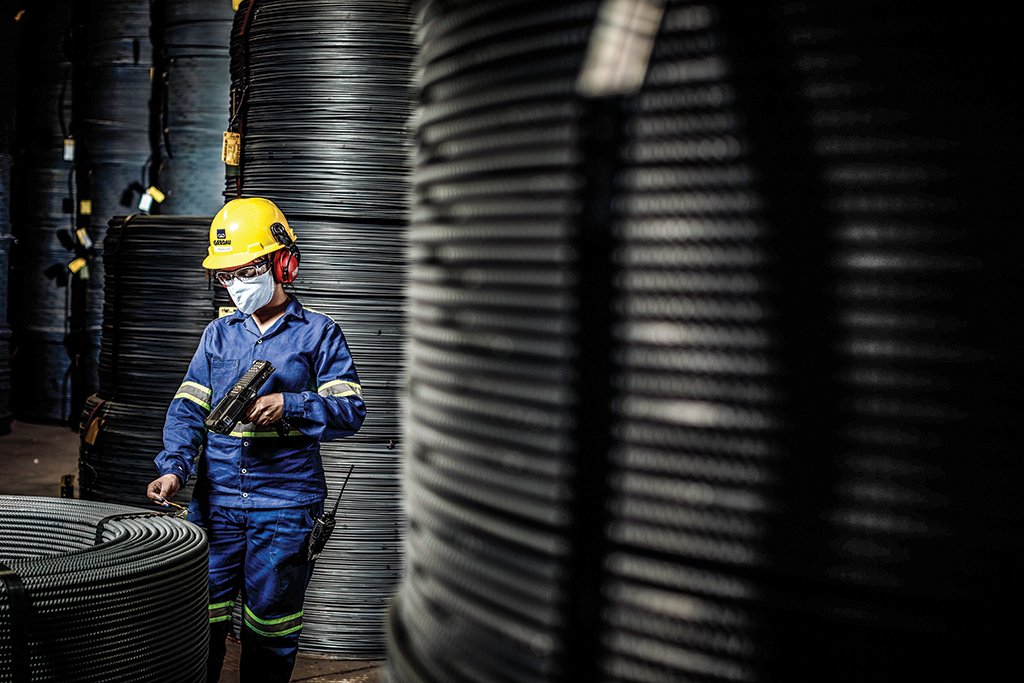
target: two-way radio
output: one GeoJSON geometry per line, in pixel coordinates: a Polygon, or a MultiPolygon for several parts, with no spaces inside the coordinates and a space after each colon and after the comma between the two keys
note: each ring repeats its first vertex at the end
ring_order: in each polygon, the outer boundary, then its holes
{"type": "Polygon", "coordinates": [[[325,512],[318,516],[310,533],[307,545],[307,561],[312,562],[319,558],[335,527],[338,507],[347,482],[355,466],[351,464],[333,508],[330,512],[325,512]]]}

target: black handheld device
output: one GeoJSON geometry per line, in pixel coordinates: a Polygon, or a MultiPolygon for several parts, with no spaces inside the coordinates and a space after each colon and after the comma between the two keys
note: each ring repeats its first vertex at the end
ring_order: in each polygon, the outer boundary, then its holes
{"type": "MultiPolygon", "coordinates": [[[[256,397],[258,391],[275,370],[269,361],[261,360],[256,360],[250,369],[246,372],[217,404],[206,419],[205,424],[208,430],[220,434],[230,434],[235,425],[244,417],[247,410],[256,397]]],[[[276,426],[279,435],[284,436],[288,433],[289,425],[282,419],[276,426]]]]}
{"type": "Polygon", "coordinates": [[[319,558],[335,527],[337,510],[347,482],[355,466],[351,464],[333,508],[330,512],[324,512],[316,519],[307,543],[307,561],[312,562],[319,558]]]}

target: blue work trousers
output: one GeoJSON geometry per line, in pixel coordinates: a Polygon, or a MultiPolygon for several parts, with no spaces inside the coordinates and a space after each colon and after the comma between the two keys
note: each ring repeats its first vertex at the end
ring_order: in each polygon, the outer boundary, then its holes
{"type": "Polygon", "coordinates": [[[322,503],[301,507],[269,509],[240,509],[208,505],[192,500],[188,519],[205,529],[209,540],[210,640],[207,682],[218,682],[226,650],[226,636],[231,630],[234,602],[241,592],[242,609],[240,679],[242,683],[288,683],[294,666],[302,624],[304,595],[313,571],[313,564],[306,561],[305,544],[315,519],[322,511],[322,503]]]}

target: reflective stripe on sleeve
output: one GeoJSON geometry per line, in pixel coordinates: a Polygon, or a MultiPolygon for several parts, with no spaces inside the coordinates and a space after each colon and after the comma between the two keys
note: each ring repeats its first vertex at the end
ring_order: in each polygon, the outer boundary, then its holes
{"type": "Polygon", "coordinates": [[[358,383],[341,380],[333,380],[320,386],[317,393],[322,396],[336,396],[340,397],[354,395],[362,398],[362,388],[358,383]]]}
{"type": "Polygon", "coordinates": [[[208,411],[211,409],[212,390],[197,383],[189,381],[184,381],[180,386],[173,398],[180,398],[190,400],[201,406],[208,411]]]}

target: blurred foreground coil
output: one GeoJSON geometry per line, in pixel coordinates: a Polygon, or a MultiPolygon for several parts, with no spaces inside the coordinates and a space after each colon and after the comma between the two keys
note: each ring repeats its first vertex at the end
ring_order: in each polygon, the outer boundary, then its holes
{"type": "Polygon", "coordinates": [[[204,681],[208,640],[207,539],[200,528],[169,516],[143,512],[136,508],[63,499],[0,496],[0,681],[16,683],[23,681],[83,682],[92,681],[204,681]]]}
{"type": "Polygon", "coordinates": [[[819,8],[803,3],[573,2],[428,0],[418,3],[422,72],[411,248],[406,573],[390,619],[389,667],[395,683],[758,681],[863,681],[990,677],[1013,662],[1013,635],[993,616],[1019,595],[1024,516],[1014,502],[1020,491],[1022,343],[1015,321],[1022,310],[1020,163],[1024,157],[1021,110],[1004,96],[1013,65],[1005,32],[983,49],[970,40],[991,30],[954,9],[927,13],[871,1],[819,8]],[[616,76],[639,68],[646,74],[638,91],[617,90],[616,76]],[[604,58],[615,68],[590,70],[604,58]]]}

